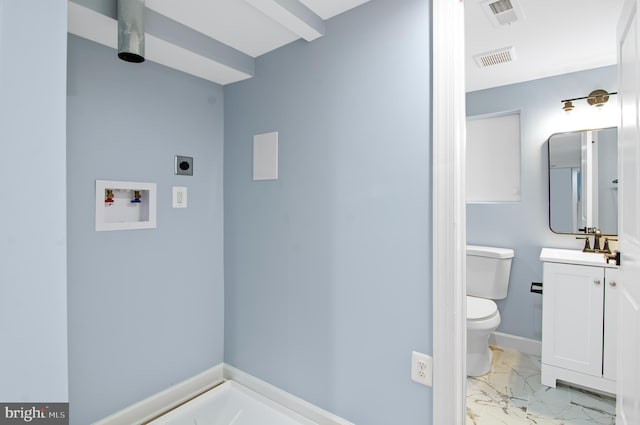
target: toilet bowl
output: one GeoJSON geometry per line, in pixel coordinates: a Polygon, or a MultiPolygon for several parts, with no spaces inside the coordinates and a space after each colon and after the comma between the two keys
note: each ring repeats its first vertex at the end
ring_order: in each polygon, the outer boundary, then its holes
{"type": "Polygon", "coordinates": [[[467,307],[467,376],[481,376],[490,371],[492,359],[492,353],[488,345],[489,336],[494,332],[501,322],[501,317],[494,299],[504,299],[507,295],[511,264],[514,253],[512,249],[468,245],[466,258],[467,270],[467,295],[466,299],[467,307]]]}
{"type": "Polygon", "coordinates": [[[499,326],[501,319],[497,306],[492,300],[468,296],[467,297],[467,376],[480,376],[488,373],[491,367],[492,357],[492,353],[488,345],[488,339],[492,332],[499,326]]]}

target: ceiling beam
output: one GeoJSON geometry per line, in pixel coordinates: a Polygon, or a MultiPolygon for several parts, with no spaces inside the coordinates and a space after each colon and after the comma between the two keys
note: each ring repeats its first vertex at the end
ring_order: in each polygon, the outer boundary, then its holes
{"type": "Polygon", "coordinates": [[[325,31],[325,24],[324,20],[298,0],[244,0],[248,3],[295,34],[308,41],[314,40],[324,35],[325,31]]]}
{"type": "Polygon", "coordinates": [[[244,53],[194,30],[155,11],[147,8],[145,15],[145,28],[146,32],[167,42],[186,49],[205,57],[248,74],[254,75],[255,69],[255,59],[244,53]]]}
{"type": "MultiPolygon", "coordinates": [[[[146,7],[145,11],[146,59],[223,85],[253,77],[255,72],[255,59],[233,48],[166,17],[146,7]]],[[[69,2],[68,32],[113,48],[117,48],[117,17],[116,0],[74,0],[69,2]]]]}

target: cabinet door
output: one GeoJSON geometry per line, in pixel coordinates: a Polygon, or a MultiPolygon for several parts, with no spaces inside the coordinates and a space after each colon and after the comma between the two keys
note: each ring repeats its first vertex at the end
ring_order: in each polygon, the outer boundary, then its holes
{"type": "Polygon", "coordinates": [[[543,363],[601,377],[602,373],[603,302],[604,272],[603,268],[552,263],[545,263],[543,271],[544,286],[543,295],[543,314],[542,359],[543,363]]]}
{"type": "Polygon", "coordinates": [[[604,321],[603,350],[603,375],[605,379],[616,380],[617,362],[617,329],[619,325],[618,318],[618,270],[614,269],[605,269],[604,306],[604,321]]]}

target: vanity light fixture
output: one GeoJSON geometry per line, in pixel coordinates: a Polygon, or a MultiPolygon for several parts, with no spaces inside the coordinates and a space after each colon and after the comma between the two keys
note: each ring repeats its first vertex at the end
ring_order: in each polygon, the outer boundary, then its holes
{"type": "Polygon", "coordinates": [[[592,91],[589,95],[582,97],[560,100],[564,104],[562,108],[564,111],[568,112],[574,109],[573,101],[586,99],[588,104],[597,107],[601,107],[608,102],[610,96],[618,93],[616,92],[609,93],[605,90],[601,89],[597,89],[592,91]]]}
{"type": "Polygon", "coordinates": [[[600,107],[604,105],[609,99],[609,94],[607,91],[600,89],[591,92],[587,98],[588,103],[593,106],[600,107]]]}

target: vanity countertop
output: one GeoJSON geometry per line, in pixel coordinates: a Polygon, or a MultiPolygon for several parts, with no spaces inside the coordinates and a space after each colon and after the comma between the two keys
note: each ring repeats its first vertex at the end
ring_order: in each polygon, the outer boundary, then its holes
{"type": "Polygon", "coordinates": [[[618,266],[613,263],[607,263],[604,253],[590,253],[579,250],[548,248],[542,248],[539,259],[544,262],[551,262],[560,263],[581,265],[602,267],[609,268],[618,268],[618,266]]]}

